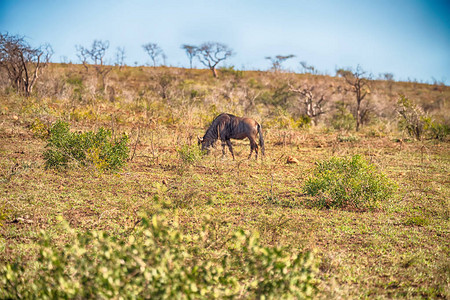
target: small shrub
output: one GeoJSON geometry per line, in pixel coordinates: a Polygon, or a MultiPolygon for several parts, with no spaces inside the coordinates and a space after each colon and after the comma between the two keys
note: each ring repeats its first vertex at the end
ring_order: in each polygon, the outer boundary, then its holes
{"type": "Polygon", "coordinates": [[[293,118],[290,113],[281,107],[277,107],[272,114],[272,118],[266,121],[265,124],[266,128],[288,129],[307,128],[311,125],[311,118],[305,115],[301,116],[297,119],[293,118]]]}
{"type": "Polygon", "coordinates": [[[356,122],[353,115],[349,112],[344,102],[338,102],[337,105],[337,112],[332,116],[331,125],[335,130],[342,130],[349,131],[354,129],[355,127],[356,122]]]}
{"type": "Polygon", "coordinates": [[[401,118],[398,124],[400,130],[406,131],[409,136],[418,140],[425,138],[436,139],[442,141],[449,135],[450,131],[450,127],[445,124],[440,123],[434,120],[430,117],[426,115],[424,111],[410,100],[402,95],[398,102],[397,110],[401,118]]]}
{"type": "Polygon", "coordinates": [[[392,195],[395,185],[382,174],[377,171],[374,165],[369,164],[365,159],[358,155],[348,158],[340,158],[334,157],[329,160],[318,162],[312,176],[305,182],[304,189],[305,193],[316,198],[314,204],[320,207],[329,208],[333,207],[338,208],[372,209],[378,207],[379,203],[387,199],[392,195]]]}
{"type": "Polygon", "coordinates": [[[243,71],[237,70],[233,67],[235,66],[232,66],[228,67],[223,67],[219,68],[220,72],[224,75],[229,75],[235,77],[236,79],[240,79],[243,78],[243,71]]]}
{"type": "Polygon", "coordinates": [[[45,165],[48,168],[57,168],[66,167],[71,163],[76,163],[84,166],[91,162],[98,170],[117,170],[124,166],[128,157],[129,150],[127,145],[128,137],[125,133],[120,138],[112,139],[111,135],[111,131],[101,128],[95,133],[91,131],[83,133],[77,133],[71,132],[68,123],[62,121],[58,121],[49,128],[49,136],[47,145],[47,149],[44,153],[45,165]]]}
{"type": "Polygon", "coordinates": [[[443,142],[450,133],[450,128],[448,125],[436,122],[437,121],[432,121],[427,128],[428,130],[428,134],[431,139],[436,139],[443,142]]]}
{"type": "Polygon", "coordinates": [[[421,140],[425,131],[427,122],[429,123],[430,119],[426,117],[426,116],[422,109],[407,98],[402,95],[398,101],[397,106],[397,111],[401,118],[400,119],[398,125],[400,130],[406,131],[409,136],[414,138],[418,140],[421,140]]]}
{"type": "Polygon", "coordinates": [[[294,121],[293,122],[293,127],[296,128],[308,128],[311,126],[312,122],[312,118],[306,115],[301,115],[299,118],[294,121]]]}
{"type": "Polygon", "coordinates": [[[45,139],[47,138],[49,134],[49,130],[48,125],[44,124],[39,118],[36,118],[33,123],[32,123],[30,128],[33,133],[34,136],[40,138],[45,139]]]}
{"type": "Polygon", "coordinates": [[[177,151],[183,163],[188,164],[192,164],[200,160],[203,155],[203,153],[197,145],[185,145],[180,148],[177,151]]]}
{"type": "MultiPolygon", "coordinates": [[[[0,267],[0,298],[5,299],[17,298],[50,299],[141,299],[145,298],[166,299],[208,299],[241,298],[243,294],[248,299],[300,299],[311,298],[316,292],[314,277],[317,272],[315,260],[310,253],[291,253],[281,248],[261,246],[257,236],[238,231],[230,239],[229,246],[216,251],[211,256],[204,253],[205,246],[202,241],[216,235],[209,235],[208,228],[203,228],[200,235],[185,235],[173,224],[155,214],[152,219],[143,219],[136,232],[127,237],[95,231],[81,234],[61,249],[57,247],[44,235],[40,243],[36,268],[27,268],[26,264],[18,261],[0,267]]],[[[206,240],[209,245],[218,241],[206,240]]]]}

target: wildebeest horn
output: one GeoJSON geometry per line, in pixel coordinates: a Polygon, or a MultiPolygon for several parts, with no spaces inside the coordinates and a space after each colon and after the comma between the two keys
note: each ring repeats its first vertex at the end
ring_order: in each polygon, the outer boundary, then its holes
{"type": "Polygon", "coordinates": [[[198,135],[197,137],[198,141],[202,142],[203,140],[203,138],[200,138],[198,135]]]}

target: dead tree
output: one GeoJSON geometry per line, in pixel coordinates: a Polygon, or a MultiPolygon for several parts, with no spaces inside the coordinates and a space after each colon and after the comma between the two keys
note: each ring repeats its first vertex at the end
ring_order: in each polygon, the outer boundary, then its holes
{"type": "Polygon", "coordinates": [[[323,92],[319,92],[315,91],[315,86],[311,86],[307,85],[300,87],[295,87],[293,84],[289,83],[289,91],[299,96],[300,100],[303,100],[303,102],[305,113],[313,122],[315,126],[318,118],[325,113],[324,107],[328,100],[330,95],[327,95],[323,92]]]}
{"type": "Polygon", "coordinates": [[[116,48],[115,65],[119,67],[119,71],[125,64],[125,47],[118,47],[116,48]]]}
{"type": "Polygon", "coordinates": [[[148,43],[142,46],[144,50],[150,57],[153,63],[153,67],[156,67],[157,60],[159,56],[163,57],[164,56],[164,52],[163,51],[156,43],[148,43]]]}
{"type": "Polygon", "coordinates": [[[89,69],[89,66],[93,66],[96,72],[97,77],[98,91],[104,91],[106,86],[105,82],[107,76],[112,69],[112,66],[106,66],[104,63],[106,52],[109,47],[109,41],[94,40],[92,44],[91,48],[86,48],[82,46],[76,45],[77,55],[87,70],[89,69]]]}
{"type": "Polygon", "coordinates": [[[34,86],[43,68],[47,66],[53,53],[51,46],[47,44],[41,46],[37,48],[33,48],[27,43],[23,37],[16,35],[12,35],[0,33],[0,68],[6,71],[10,83],[15,90],[28,98],[31,94],[34,86]]]}
{"type": "Polygon", "coordinates": [[[363,118],[363,114],[361,104],[364,99],[370,92],[369,87],[369,82],[372,77],[358,65],[356,70],[348,69],[341,69],[337,70],[336,74],[344,79],[347,84],[350,88],[350,91],[355,94],[356,104],[356,131],[359,131],[363,118]]]}
{"type": "Polygon", "coordinates": [[[254,109],[256,105],[255,104],[256,99],[260,96],[261,92],[262,91],[258,91],[247,86],[246,85],[243,89],[244,97],[247,103],[244,104],[245,106],[244,110],[246,114],[248,114],[254,109]]]}
{"type": "Polygon", "coordinates": [[[203,65],[209,68],[212,72],[214,77],[218,77],[216,67],[220,62],[225,60],[234,54],[232,50],[227,46],[223,44],[215,42],[208,42],[203,44],[196,48],[196,56],[203,65]]]}

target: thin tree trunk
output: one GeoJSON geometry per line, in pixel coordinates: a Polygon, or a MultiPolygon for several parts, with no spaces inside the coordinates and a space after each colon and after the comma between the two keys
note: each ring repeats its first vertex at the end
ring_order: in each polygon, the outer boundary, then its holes
{"type": "Polygon", "coordinates": [[[218,76],[217,71],[215,67],[212,67],[211,69],[213,73],[213,75],[216,79],[218,76]]]}
{"type": "Polygon", "coordinates": [[[357,108],[356,125],[356,131],[359,131],[361,120],[361,116],[360,105],[361,101],[358,101],[357,104],[357,108]]]}

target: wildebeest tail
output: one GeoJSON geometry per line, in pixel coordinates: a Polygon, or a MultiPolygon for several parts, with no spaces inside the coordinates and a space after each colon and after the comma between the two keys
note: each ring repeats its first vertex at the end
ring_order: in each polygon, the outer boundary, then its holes
{"type": "Polygon", "coordinates": [[[261,128],[262,128],[260,124],[258,124],[257,128],[259,136],[259,144],[261,148],[261,151],[262,155],[265,155],[265,149],[263,136],[261,128]]]}

